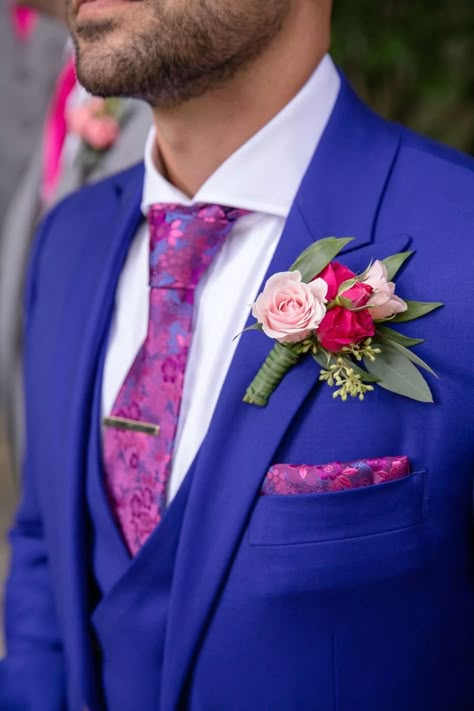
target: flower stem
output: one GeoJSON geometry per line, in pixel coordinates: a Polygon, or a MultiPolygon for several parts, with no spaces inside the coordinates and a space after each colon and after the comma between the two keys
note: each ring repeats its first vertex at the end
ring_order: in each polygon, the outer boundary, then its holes
{"type": "Polygon", "coordinates": [[[301,354],[294,351],[289,347],[283,345],[277,342],[272,349],[247,390],[243,400],[245,403],[252,404],[262,407],[266,406],[271,395],[287,373],[299,360],[301,354]]]}

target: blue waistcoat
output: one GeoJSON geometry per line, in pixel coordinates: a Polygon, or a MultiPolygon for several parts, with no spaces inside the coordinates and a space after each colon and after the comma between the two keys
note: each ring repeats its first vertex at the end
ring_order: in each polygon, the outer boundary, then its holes
{"type": "Polygon", "coordinates": [[[87,487],[87,499],[92,527],[92,571],[99,599],[91,618],[93,632],[98,648],[98,697],[102,696],[105,708],[123,711],[137,711],[136,702],[140,698],[140,711],[154,711],[158,708],[169,600],[177,548],[192,476],[191,470],[161,522],[135,558],[130,557],[112,513],[104,485],[100,423],[101,377],[98,377],[95,389],[91,433],[88,450],[87,487]]]}

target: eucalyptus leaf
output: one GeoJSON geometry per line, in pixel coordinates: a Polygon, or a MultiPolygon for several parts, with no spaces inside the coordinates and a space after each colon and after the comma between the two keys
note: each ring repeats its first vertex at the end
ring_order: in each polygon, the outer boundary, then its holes
{"type": "Polygon", "coordinates": [[[236,339],[244,333],[255,330],[258,331],[263,331],[262,324],[258,322],[257,322],[244,329],[233,338],[234,341],[236,339]]]}
{"type": "Polygon", "coordinates": [[[411,251],[404,252],[398,253],[387,258],[381,261],[385,266],[387,270],[387,277],[388,281],[392,281],[402,266],[405,262],[405,261],[415,252],[411,251]]]}
{"type": "Polygon", "coordinates": [[[444,305],[442,302],[427,302],[405,301],[408,307],[406,311],[395,315],[391,320],[392,323],[398,323],[407,322],[424,316],[439,308],[444,305]]]}
{"type": "Polygon", "coordinates": [[[331,358],[327,358],[329,357],[324,353],[321,353],[320,351],[317,352],[312,354],[313,359],[315,360],[317,364],[321,366],[321,368],[326,369],[328,368],[331,363],[331,358]]]}
{"type": "Polygon", "coordinates": [[[395,342],[391,342],[391,346],[397,350],[401,353],[413,363],[418,366],[426,370],[435,377],[438,378],[438,375],[431,368],[427,363],[414,353],[400,344],[395,342]]]}
{"type": "Polygon", "coordinates": [[[302,281],[308,283],[328,265],[346,245],[355,238],[341,238],[329,237],[317,241],[301,253],[289,270],[294,271],[298,270],[301,273],[302,281]]]}
{"type": "Polygon", "coordinates": [[[379,386],[392,392],[420,402],[429,403],[433,403],[433,398],[428,384],[423,376],[420,372],[410,360],[396,349],[390,346],[386,346],[373,362],[368,359],[364,359],[364,364],[368,371],[380,379],[379,386]]]}
{"type": "Polygon", "coordinates": [[[417,339],[408,337],[404,335],[393,329],[387,328],[389,327],[379,325],[377,328],[377,334],[383,338],[381,339],[388,340],[398,343],[403,346],[407,347],[418,345],[424,342],[424,339],[417,339]]]}

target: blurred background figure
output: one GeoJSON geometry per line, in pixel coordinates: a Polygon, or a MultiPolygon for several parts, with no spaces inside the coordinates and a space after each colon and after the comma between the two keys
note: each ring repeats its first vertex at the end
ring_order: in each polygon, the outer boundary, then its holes
{"type": "MultiPolygon", "coordinates": [[[[29,161],[43,123],[47,107],[59,70],[67,36],[65,27],[54,19],[23,11],[18,13],[11,0],[0,0],[0,265],[2,260],[3,240],[1,228],[3,224],[6,208],[29,161]]],[[[0,582],[4,579],[7,563],[7,550],[4,540],[16,498],[16,492],[13,482],[4,433],[5,419],[4,396],[0,402],[0,582]]]]}
{"type": "Polygon", "coordinates": [[[6,207],[26,166],[38,137],[52,90],[60,68],[67,35],[65,26],[49,17],[26,13],[23,8],[18,15],[12,0],[0,0],[0,198],[0,225],[3,221],[6,207]]]}
{"type": "MultiPolygon", "coordinates": [[[[61,47],[56,49],[56,81],[49,100],[46,116],[39,140],[31,151],[29,160],[4,216],[0,251],[0,381],[6,413],[7,432],[13,469],[17,473],[21,459],[23,436],[23,422],[21,384],[21,298],[27,261],[33,234],[39,219],[50,206],[75,189],[127,167],[140,159],[151,119],[148,107],[140,102],[125,100],[105,100],[89,96],[76,81],[72,50],[63,32],[61,47]]],[[[30,4],[65,27],[65,6],[63,0],[31,0],[30,4]]]]}
{"type": "Polygon", "coordinates": [[[7,562],[5,536],[16,501],[24,435],[21,368],[22,352],[22,294],[30,249],[37,224],[46,210],[75,189],[125,168],[141,159],[145,142],[152,116],[146,104],[130,100],[104,100],[92,97],[77,83],[71,46],[66,33],[64,0],[31,0],[28,8],[14,5],[6,0],[0,0],[0,326],[0,592],[7,562]]]}

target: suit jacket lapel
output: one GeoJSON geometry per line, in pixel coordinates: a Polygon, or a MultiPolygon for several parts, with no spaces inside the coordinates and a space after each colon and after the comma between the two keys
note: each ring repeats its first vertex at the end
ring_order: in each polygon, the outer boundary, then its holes
{"type": "MultiPolygon", "coordinates": [[[[64,612],[68,620],[84,683],[91,679],[91,655],[87,648],[88,643],[87,532],[85,524],[85,479],[88,434],[91,415],[91,401],[100,350],[107,335],[112,315],[116,286],[129,246],[141,219],[140,204],[143,170],[139,167],[128,180],[125,190],[120,182],[110,183],[110,200],[118,211],[110,233],[87,235],[91,245],[87,252],[88,265],[87,281],[79,280],[69,292],[66,312],[72,316],[67,316],[57,360],[56,412],[61,416],[62,458],[58,463],[56,487],[57,495],[58,530],[61,534],[60,555],[65,580],[78,582],[70,586],[64,597],[67,608],[64,612]],[[76,335],[68,334],[71,328],[76,329],[76,335]]],[[[98,209],[104,209],[104,205],[98,205],[98,209]]]]}
{"type": "MultiPolygon", "coordinates": [[[[225,574],[250,512],[261,483],[281,439],[298,411],[317,384],[319,370],[311,359],[304,360],[287,375],[264,409],[241,403],[246,388],[272,347],[272,342],[256,332],[245,334],[241,339],[224,385],[207,435],[199,453],[178,549],[170,606],[163,673],[162,710],[169,711],[178,708],[181,692],[214,601],[225,579],[225,574]]],[[[287,270],[299,253],[315,240],[327,236],[357,236],[357,241],[347,247],[344,262],[356,268],[365,268],[371,257],[383,257],[405,246],[407,238],[397,240],[396,248],[383,254],[372,254],[377,213],[399,145],[399,135],[362,106],[343,79],[340,95],[327,128],[301,186],[266,278],[275,272],[287,270]]]]}

